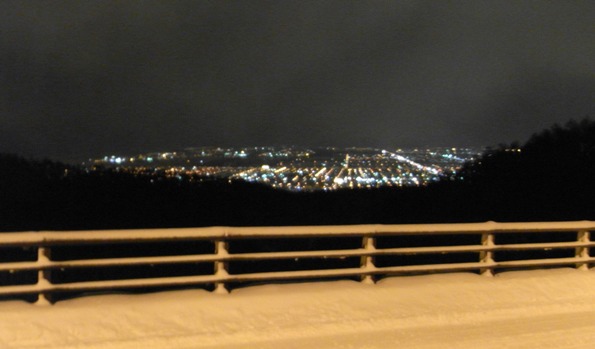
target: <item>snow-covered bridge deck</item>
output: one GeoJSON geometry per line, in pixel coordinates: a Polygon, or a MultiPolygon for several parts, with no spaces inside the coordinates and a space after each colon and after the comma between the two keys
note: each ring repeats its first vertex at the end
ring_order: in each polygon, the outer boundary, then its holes
{"type": "Polygon", "coordinates": [[[352,281],[254,286],[235,290],[226,296],[199,290],[176,291],[139,295],[107,295],[86,297],[59,302],[52,306],[39,306],[17,301],[0,303],[0,348],[100,348],[104,349],[153,348],[391,348],[591,348],[595,342],[595,271],[581,271],[574,269],[505,272],[489,278],[469,273],[385,278],[373,286],[352,281]]]}

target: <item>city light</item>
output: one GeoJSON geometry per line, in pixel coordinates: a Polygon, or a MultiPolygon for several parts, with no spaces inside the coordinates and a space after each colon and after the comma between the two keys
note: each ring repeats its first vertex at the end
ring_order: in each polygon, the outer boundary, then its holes
{"type": "Polygon", "coordinates": [[[453,177],[465,162],[475,159],[482,153],[483,149],[477,148],[459,148],[397,149],[351,148],[343,149],[332,147],[308,148],[289,146],[287,147],[255,147],[233,148],[208,147],[188,148],[182,151],[144,154],[133,156],[108,156],[91,161],[91,165],[99,165],[117,167],[121,170],[136,173],[151,173],[181,180],[183,175],[193,178],[215,178],[260,183],[276,188],[294,191],[334,190],[347,188],[356,189],[387,187],[424,186],[447,177],[453,177]]]}

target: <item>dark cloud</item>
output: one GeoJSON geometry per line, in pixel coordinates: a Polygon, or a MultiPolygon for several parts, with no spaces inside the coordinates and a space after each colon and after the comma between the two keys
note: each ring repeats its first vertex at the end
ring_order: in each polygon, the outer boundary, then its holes
{"type": "Polygon", "coordinates": [[[270,1],[3,1],[0,5],[0,151],[64,159],[76,159],[104,154],[172,149],[200,145],[258,145],[271,144],[403,146],[446,145],[488,145],[526,139],[533,133],[554,123],[595,114],[595,97],[595,3],[588,1],[472,1],[322,1],[292,2],[270,1]]]}

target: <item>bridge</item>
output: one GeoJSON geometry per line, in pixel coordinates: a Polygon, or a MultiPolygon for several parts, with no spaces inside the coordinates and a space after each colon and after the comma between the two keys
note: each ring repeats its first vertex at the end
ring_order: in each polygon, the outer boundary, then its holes
{"type": "Polygon", "coordinates": [[[589,237],[595,226],[594,221],[572,221],[574,222],[481,223],[392,225],[308,226],[248,227],[220,227],[134,230],[13,232],[0,234],[0,249],[6,257],[0,260],[0,296],[6,299],[34,297],[37,305],[50,304],[63,297],[119,291],[202,287],[217,293],[227,293],[231,289],[247,285],[299,281],[313,281],[349,279],[371,284],[390,276],[461,272],[469,272],[490,276],[502,271],[570,266],[587,271],[595,264],[595,257],[591,257],[590,250],[595,244],[589,237]]]}

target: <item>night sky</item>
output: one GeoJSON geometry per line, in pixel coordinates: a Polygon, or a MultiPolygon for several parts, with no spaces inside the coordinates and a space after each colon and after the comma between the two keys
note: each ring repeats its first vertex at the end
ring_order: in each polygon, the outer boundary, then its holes
{"type": "Polygon", "coordinates": [[[16,153],[28,157],[73,161],[104,155],[176,150],[191,146],[296,145],[372,146],[376,147],[487,146],[526,140],[535,132],[570,119],[595,118],[595,1],[444,1],[169,1],[1,1],[0,6],[0,152],[16,153]]]}

